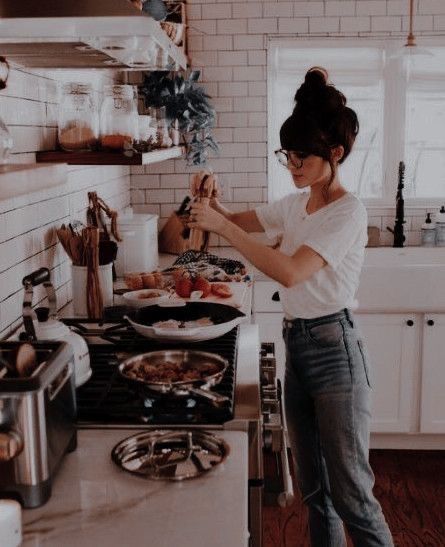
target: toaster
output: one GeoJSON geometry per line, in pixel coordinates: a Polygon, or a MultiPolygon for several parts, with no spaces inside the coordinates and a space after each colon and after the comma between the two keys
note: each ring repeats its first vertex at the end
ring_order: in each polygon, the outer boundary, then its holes
{"type": "MultiPolygon", "coordinates": [[[[52,480],[65,454],[76,449],[77,439],[75,423],[76,413],[74,358],[72,346],[64,342],[40,342],[36,341],[31,343],[36,353],[36,365],[32,373],[25,377],[18,377],[5,366],[0,379],[0,498],[11,498],[17,500],[27,509],[43,505],[51,495],[52,480]]],[[[21,342],[0,341],[0,353],[2,364],[13,364],[16,351],[21,342]]]]}

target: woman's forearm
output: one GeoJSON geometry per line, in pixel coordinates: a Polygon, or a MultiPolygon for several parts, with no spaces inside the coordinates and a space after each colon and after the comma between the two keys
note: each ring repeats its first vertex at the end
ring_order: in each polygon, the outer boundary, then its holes
{"type": "Polygon", "coordinates": [[[284,254],[280,251],[267,246],[261,243],[231,222],[227,222],[220,235],[227,240],[252,264],[258,269],[269,277],[286,287],[289,287],[308,278],[312,273],[305,265],[295,258],[284,254]]]}

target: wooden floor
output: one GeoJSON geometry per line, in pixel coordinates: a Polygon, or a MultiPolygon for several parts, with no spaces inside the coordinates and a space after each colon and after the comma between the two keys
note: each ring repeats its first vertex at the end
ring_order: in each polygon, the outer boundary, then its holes
{"type": "MultiPolygon", "coordinates": [[[[445,451],[372,450],[370,459],[376,478],[374,492],[381,504],[397,547],[445,547],[445,451]]],[[[263,517],[263,547],[310,547],[307,529],[306,510],[296,491],[297,500],[291,507],[284,509],[277,507],[265,507],[263,517]]]]}

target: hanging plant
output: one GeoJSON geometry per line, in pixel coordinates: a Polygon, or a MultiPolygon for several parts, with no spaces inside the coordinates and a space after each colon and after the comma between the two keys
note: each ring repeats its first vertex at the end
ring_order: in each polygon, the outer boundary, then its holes
{"type": "Polygon", "coordinates": [[[143,96],[145,107],[166,107],[166,113],[168,120],[172,123],[177,120],[186,150],[186,157],[188,165],[206,165],[210,150],[218,154],[219,148],[211,133],[212,128],[215,122],[215,110],[209,101],[210,97],[197,82],[201,71],[192,71],[185,73],[155,71],[144,75],[143,83],[139,87],[139,93],[143,96]]]}

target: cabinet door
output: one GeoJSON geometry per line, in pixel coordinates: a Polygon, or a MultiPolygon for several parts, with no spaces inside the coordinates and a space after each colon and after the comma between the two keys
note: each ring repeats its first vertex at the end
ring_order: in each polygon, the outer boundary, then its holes
{"type": "Polygon", "coordinates": [[[445,433],[445,314],[427,314],[424,316],[423,333],[422,383],[421,404],[421,417],[420,430],[424,433],[445,433]]]}
{"type": "Polygon", "coordinates": [[[282,322],[284,315],[279,313],[254,313],[254,321],[259,327],[260,342],[274,342],[275,346],[275,352],[277,372],[277,376],[284,386],[285,356],[285,351],[284,342],[282,336],[282,322]]]}
{"type": "Polygon", "coordinates": [[[371,377],[373,390],[372,397],[372,421],[371,430],[378,433],[387,432],[407,432],[414,431],[417,427],[417,410],[418,406],[417,379],[419,363],[420,321],[419,316],[406,314],[356,314],[357,321],[367,347],[370,359],[371,377]]]}

